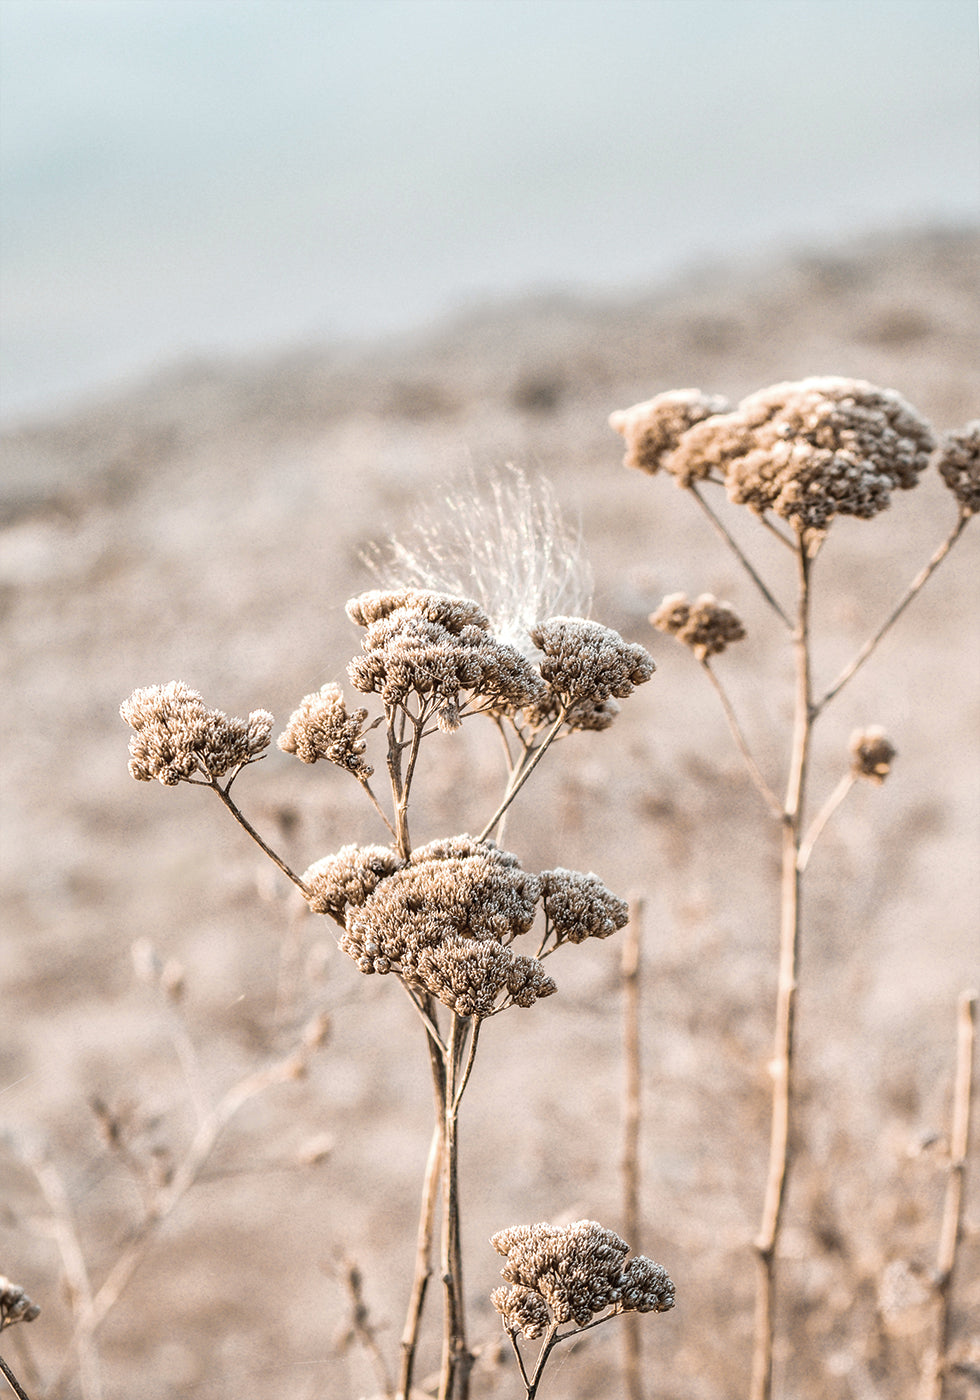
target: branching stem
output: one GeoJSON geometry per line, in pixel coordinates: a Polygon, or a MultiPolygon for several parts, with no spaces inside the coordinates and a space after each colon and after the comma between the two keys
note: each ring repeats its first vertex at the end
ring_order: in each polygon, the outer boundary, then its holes
{"type": "MultiPolygon", "coordinates": [[[[740,546],[728,530],[720,518],[699,491],[696,483],[692,483],[689,488],[692,494],[718,533],[734,553],[768,605],[773,609],[788,629],[793,630],[793,624],[789,617],[749,560],[740,546]]],[[[793,547],[795,546],[777,531],[782,542],[793,547]]]]}
{"type": "Polygon", "coordinates": [[[230,783],[223,788],[216,779],[211,779],[209,785],[218,796],[235,819],[266,854],[279,868],[300,890],[306,899],[312,893],[302,880],[264,840],[246,818],[230,795],[230,783]]]}

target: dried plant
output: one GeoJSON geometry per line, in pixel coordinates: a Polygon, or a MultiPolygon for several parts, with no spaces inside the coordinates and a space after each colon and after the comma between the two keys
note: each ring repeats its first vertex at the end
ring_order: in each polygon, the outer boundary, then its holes
{"type": "MultiPolygon", "coordinates": [[[[852,738],[849,765],[815,816],[807,817],[813,725],[863,665],[951,549],[980,504],[980,426],[975,422],[937,444],[931,426],[896,392],[847,378],[814,378],[760,390],[734,406],[696,390],[665,393],[612,416],[610,425],[626,439],[626,465],[653,475],[663,470],[690,494],[739,561],[788,638],[795,664],[794,708],[781,796],[756,759],[712,661],[746,633],[733,608],[705,594],[692,604],[684,594],[671,594],[652,615],[651,622],[691,650],[719,697],[739,753],[781,835],[780,926],[769,1159],[761,1221],[755,1244],[757,1292],[751,1400],[769,1400],[772,1389],[778,1247],[783,1227],[795,1121],[795,1024],[806,868],[816,841],[856,781],[885,782],[896,749],[878,726],[859,730],[852,738]],[[835,518],[847,515],[871,521],[889,506],[892,492],[914,488],[931,459],[954,497],[957,513],[950,532],[883,621],[831,684],[821,690],[813,680],[811,622],[816,568],[835,518]],[[708,491],[721,487],[733,504],[746,506],[795,561],[796,595],[791,606],[782,602],[709,502],[708,491]]],[[[953,1270],[949,1257],[941,1270],[943,1297],[953,1270]]]]}
{"type": "MultiPolygon", "coordinates": [[[[344,845],[298,874],[261,838],[230,795],[233,784],[267,749],[273,719],[262,709],[241,721],[207,708],[199,695],[180,682],[138,689],[121,710],[132,729],[130,771],[137,780],[208,787],[305,897],[310,910],[338,925],[340,947],[363,975],[389,976],[402,987],[419,1017],[432,1076],[436,1115],[420,1210],[415,1273],[401,1340],[394,1394],[401,1400],[410,1397],[429,1281],[437,1273],[443,1284],[442,1356],[438,1392],[440,1400],[467,1400],[475,1356],[466,1326],[460,1241],[459,1114],[485,1021],[516,1008],[528,1009],[558,991],[544,961],[560,948],[606,937],[625,926],[629,909],[595,875],[556,868],[535,874],[496,842],[505,814],[549,748],[573,731],[609,727],[621,701],[652,676],[654,665],[645,649],[594,621],[551,610],[579,596],[580,570],[551,504],[519,483],[515,496],[495,487],[490,523],[457,513],[451,546],[430,533],[420,549],[395,546],[398,582],[360,595],[347,603],[348,618],[362,630],[361,649],[346,668],[351,686],[374,705],[349,709],[339,687],[331,683],[301,700],[278,739],[279,748],[306,763],[324,761],[349,773],[361,787],[387,832],[387,844],[344,845]],[[501,790],[475,835],[461,834],[415,844],[409,829],[411,799],[431,735],[455,733],[478,715],[503,736],[506,765],[501,790]],[[388,794],[375,791],[376,770],[387,772],[388,794]]],[[[587,1250],[575,1232],[560,1237],[589,1279],[607,1254],[611,1270],[593,1312],[662,1311],[673,1304],[673,1289],[661,1267],[639,1257],[622,1266],[626,1245],[591,1225],[587,1250]]],[[[565,1313],[553,1289],[540,1296],[553,1315],[529,1393],[533,1395],[561,1324],[583,1312],[565,1313]]]]}

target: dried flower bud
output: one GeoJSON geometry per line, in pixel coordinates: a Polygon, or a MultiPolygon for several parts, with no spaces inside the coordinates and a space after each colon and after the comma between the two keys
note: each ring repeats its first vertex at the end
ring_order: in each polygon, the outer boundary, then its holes
{"type": "Polygon", "coordinates": [[[936,455],[936,466],[942,478],[959,502],[964,512],[970,514],[980,513],[980,418],[965,425],[962,429],[946,433],[941,440],[936,455]]]}
{"type": "Polygon", "coordinates": [[[564,942],[579,943],[590,937],[605,938],[626,925],[629,916],[628,903],[616,897],[593,873],[584,874],[559,867],[542,873],[543,903],[549,929],[555,936],[555,947],[564,942]]]}
{"type": "Polygon", "coordinates": [[[464,627],[472,625],[484,630],[489,629],[489,621],[485,612],[474,600],[434,591],[407,588],[396,590],[370,590],[347,602],[346,611],[351,621],[365,628],[397,612],[406,612],[438,624],[458,635],[464,627]]]}
{"type": "Polygon", "coordinates": [[[406,960],[406,979],[423,987],[458,1015],[485,1018],[501,1008],[497,1002],[503,992],[506,998],[502,1005],[513,1003],[528,1008],[538,999],[553,994],[557,989],[537,960],[514,952],[491,939],[477,940],[451,936],[434,947],[423,947],[413,956],[410,952],[406,960]]]}
{"type": "Polygon", "coordinates": [[[582,618],[554,617],[534,627],[530,633],[535,646],[545,654],[539,669],[553,700],[558,702],[567,714],[574,713],[586,721],[578,726],[583,728],[607,726],[587,723],[587,715],[608,702],[610,697],[625,698],[639,685],[650,679],[655,667],[652,659],[642,646],[627,642],[614,630],[582,618]]]}
{"type": "Polygon", "coordinates": [[[541,1337],[551,1324],[551,1317],[547,1306],[541,1295],[530,1289],[517,1285],[494,1289],[490,1301],[502,1318],[505,1329],[511,1332],[520,1332],[527,1340],[541,1337]]]}
{"type": "Polygon", "coordinates": [[[871,727],[865,730],[858,730],[853,733],[850,742],[850,750],[852,757],[852,765],[851,770],[855,777],[862,777],[876,784],[881,785],[890,772],[891,764],[896,755],[896,750],[880,727],[871,727]]]}
{"type": "MultiPolygon", "coordinates": [[[[654,474],[662,467],[665,456],[676,448],[682,435],[696,424],[716,414],[728,412],[731,406],[724,398],[706,395],[695,389],[664,392],[650,400],[612,414],[609,420],[611,427],[625,438],[627,448],[624,465],[654,474]]],[[[693,472],[693,477],[708,475],[710,463],[701,470],[693,472]]],[[[681,485],[689,485],[690,481],[680,481],[681,485]]]]}
{"type": "Polygon", "coordinates": [[[328,914],[341,921],[349,905],[361,905],[382,880],[400,868],[404,864],[391,847],[346,845],[335,854],[324,858],[310,866],[303,876],[303,882],[311,892],[308,901],[312,912],[328,914]]]}
{"type": "Polygon", "coordinates": [[[136,731],[130,742],[130,774],[139,781],[155,779],[170,787],[199,775],[210,781],[255,760],[268,745],[274,717],[262,709],[251,713],[246,720],[231,718],[220,711],[207,709],[200,694],[179,681],[137,690],[120,708],[121,717],[136,731]]]}
{"type": "Polygon", "coordinates": [[[691,649],[700,660],[723,652],[728,645],[745,637],[745,628],[730,604],[718,601],[712,594],[702,594],[692,605],[683,592],[666,596],[658,610],[649,617],[654,627],[673,636],[691,649]]]}
{"type": "MultiPolygon", "coordinates": [[[[562,1228],[543,1223],[501,1231],[490,1240],[495,1250],[507,1259],[501,1276],[517,1289],[539,1295],[556,1323],[572,1321],[585,1328],[595,1315],[610,1307],[616,1311],[666,1311],[674,1305],[674,1288],[663,1267],[640,1255],[625,1264],[628,1246],[617,1234],[587,1219],[562,1228]]],[[[505,1327],[522,1327],[521,1321],[509,1322],[508,1318],[526,1316],[533,1325],[548,1325],[539,1306],[528,1302],[523,1291],[497,1290],[493,1304],[503,1316],[505,1327]]]]}
{"type": "Polygon", "coordinates": [[[4,1276],[0,1276],[0,1331],[19,1322],[32,1322],[40,1313],[40,1307],[34,1304],[22,1288],[4,1276]]]}
{"type": "Polygon", "coordinates": [[[328,682],[318,691],[304,697],[299,707],[292,715],[284,732],[279,736],[278,745],[284,752],[296,754],[304,763],[311,764],[324,759],[348,770],[361,781],[366,781],[375,770],[363,757],[366,744],[363,736],[368,710],[360,708],[348,713],[340,687],[328,682]]]}

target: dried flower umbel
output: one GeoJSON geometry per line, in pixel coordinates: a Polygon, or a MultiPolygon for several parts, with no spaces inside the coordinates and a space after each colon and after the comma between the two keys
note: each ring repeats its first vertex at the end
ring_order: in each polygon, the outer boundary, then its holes
{"type": "MultiPolygon", "coordinates": [[[[644,648],[589,619],[564,615],[530,619],[523,629],[512,614],[503,634],[478,600],[437,587],[403,586],[370,590],[347,603],[348,617],[362,630],[361,651],[347,666],[351,684],[369,703],[350,711],[339,688],[330,682],[301,700],[278,741],[280,748],[310,765],[322,759],[353,774],[371,800],[390,838],[386,844],[345,845],[298,874],[264,842],[229,795],[234,779],[267,748],[273,718],[263,710],[237,721],[206,707],[200,695],[179,682],[136,692],[121,710],[134,729],[131,770],[135,778],[207,785],[301,891],[310,909],[340,926],[339,945],[363,974],[389,976],[403,987],[418,1013],[427,1041],[438,1113],[420,1220],[420,1239],[432,1240],[439,1178],[442,1202],[440,1258],[419,1257],[402,1341],[397,1395],[409,1396],[429,1274],[437,1271],[443,1280],[445,1321],[439,1400],[466,1400],[474,1354],[467,1344],[459,1241],[458,1116],[484,1022],[511,1007],[529,1009],[558,990],[542,962],[560,947],[610,935],[627,923],[627,907],[597,877],[557,868],[540,875],[524,870],[518,858],[495,843],[506,813],[551,744],[575,730],[607,728],[622,700],[653,675],[653,662],[644,648]],[[462,834],[414,845],[408,822],[410,800],[430,735],[453,733],[477,715],[503,736],[507,763],[500,798],[477,835],[462,834]],[[391,789],[386,808],[369,781],[382,763],[391,789]],[[369,761],[374,738],[381,762],[369,761]]],[[[646,1286],[634,1272],[629,1296],[640,1309],[646,1286]]],[[[542,575],[560,577],[553,555],[542,575]]]]}
{"type": "Polygon", "coordinates": [[[501,1231],[490,1240],[493,1248],[507,1260],[500,1274],[510,1286],[495,1289],[490,1298],[510,1338],[529,1400],[533,1400],[549,1356],[555,1344],[625,1312],[666,1312],[675,1305],[675,1288],[664,1267],[639,1254],[627,1259],[630,1246],[615,1233],[590,1220],[583,1220],[558,1228],[545,1222],[501,1231]],[[543,1339],[534,1367],[529,1373],[518,1344],[518,1335],[530,1340],[543,1339]]]}
{"type": "Polygon", "coordinates": [[[758,1286],[751,1400],[771,1400],[776,1265],[791,1158],[798,955],[807,864],[819,836],[857,781],[884,782],[896,753],[880,728],[861,729],[851,738],[850,763],[813,818],[804,819],[812,778],[811,740],[814,723],[859,670],[947,554],[980,504],[980,423],[944,436],[933,460],[958,505],[958,520],[884,621],[824,691],[814,686],[811,638],[814,574],[834,518],[848,515],[871,521],[887,508],[895,491],[912,489],[932,457],[936,439],[930,424],[895,391],[850,378],[829,377],[777,384],[750,395],[733,407],[693,389],[664,394],[611,416],[611,426],[627,439],[626,464],[654,474],[663,469],[689,492],[736,557],[790,642],[795,670],[794,704],[783,797],[756,759],[713,659],[744,636],[744,627],[731,606],[705,594],[691,603],[685,594],[671,594],[651,616],[651,623],[693,651],[719,696],[735,743],[753,782],[777,826],[781,848],[779,973],[772,1067],[772,1114],[769,1161],[760,1228],[755,1241],[758,1286]],[[783,602],[708,500],[710,490],[723,487],[731,504],[746,506],[793,557],[797,594],[791,603],[783,602]]]}

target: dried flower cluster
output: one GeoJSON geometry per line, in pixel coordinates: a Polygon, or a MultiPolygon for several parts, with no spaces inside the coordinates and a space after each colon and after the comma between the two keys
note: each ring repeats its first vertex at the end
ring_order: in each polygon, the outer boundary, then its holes
{"type": "Polygon", "coordinates": [[[540,1336],[549,1326],[573,1321],[578,1327],[585,1327],[604,1310],[650,1312],[664,1312],[675,1306],[674,1286],[662,1266],[640,1254],[626,1261],[629,1247],[618,1235],[587,1219],[565,1227],[554,1227],[547,1223],[516,1227],[497,1233],[491,1240],[492,1247],[507,1260],[500,1274],[512,1287],[496,1289],[490,1297],[507,1330],[532,1338],[540,1336]]]}
{"type": "Polygon", "coordinates": [[[855,731],[850,740],[850,750],[852,757],[851,771],[855,776],[864,778],[880,786],[890,773],[891,765],[896,755],[896,749],[880,727],[875,726],[862,730],[855,731]]]}
{"type": "Polygon", "coordinates": [[[743,639],[746,634],[745,627],[730,604],[718,601],[712,594],[702,594],[692,604],[685,593],[677,593],[665,597],[659,608],[649,618],[654,627],[673,636],[680,642],[690,648],[700,660],[722,653],[729,644],[743,639]]]}
{"type": "Polygon", "coordinates": [[[351,620],[367,629],[361,645],[365,654],[352,660],[347,670],[354,687],[365,693],[378,693],[387,707],[404,706],[415,698],[422,713],[434,713],[439,727],[449,732],[458,728],[466,705],[477,711],[511,715],[537,702],[544,693],[541,678],[528,660],[514,647],[492,636],[486,616],[474,601],[415,589],[391,593],[372,591],[348,602],[347,610],[351,620]]]}
{"type": "Polygon", "coordinates": [[[293,753],[308,765],[324,759],[351,772],[362,782],[370,777],[374,770],[363,756],[366,745],[363,735],[368,711],[362,707],[348,713],[340,688],[332,683],[327,683],[317,692],[304,697],[277,741],[279,748],[288,753],[293,753]]]}
{"type": "Polygon", "coordinates": [[[585,619],[558,616],[536,625],[530,633],[533,643],[543,654],[539,671],[547,687],[547,693],[534,705],[526,707],[525,714],[532,725],[539,726],[555,718],[563,710],[569,728],[577,730],[600,730],[608,727],[619,710],[614,698],[625,698],[639,685],[650,679],[655,668],[653,660],[642,646],[627,642],[614,630],[585,619]]]}
{"type": "Polygon", "coordinates": [[[549,953],[563,943],[606,937],[627,923],[629,906],[610,892],[595,875],[557,869],[538,875],[525,871],[515,856],[492,843],[461,835],[419,847],[404,861],[389,847],[347,847],[313,865],[303,876],[314,912],[328,913],[345,926],[340,945],[365,974],[394,972],[410,985],[424,989],[460,1015],[485,1017],[512,1004],[527,1006],[556,990],[537,959],[513,951],[513,940],[529,931],[541,906],[547,923],[542,945],[553,939],[549,953]]]}
{"type": "Polygon", "coordinates": [[[153,686],[136,690],[120,709],[121,716],[135,731],[129,742],[131,776],[140,781],[157,780],[170,787],[199,775],[210,782],[255,760],[269,745],[273,716],[263,709],[250,713],[247,720],[232,718],[220,711],[207,708],[201,695],[178,680],[163,686],[153,686]]]}
{"type": "Polygon", "coordinates": [[[40,1307],[33,1302],[22,1288],[4,1276],[0,1276],[0,1331],[19,1322],[32,1322],[40,1313],[40,1307]]]}
{"type": "MultiPolygon", "coordinates": [[[[646,470],[666,469],[683,487],[703,479],[722,479],[733,502],[747,505],[760,516],[770,509],[800,530],[824,531],[836,514],[870,518],[888,506],[892,489],[911,489],[927,465],[935,442],[930,426],[898,393],[848,378],[828,377],[778,384],[746,397],[734,410],[715,411],[705,408],[700,420],[677,435],[678,411],[669,394],[612,417],[612,425],[633,441],[642,431],[651,443],[663,439],[664,449],[643,459],[646,470]]],[[[632,446],[626,464],[634,465],[632,446]]]]}
{"type": "Polygon", "coordinates": [[[980,513],[980,418],[970,422],[961,429],[949,432],[941,439],[936,456],[936,464],[942,478],[967,514],[980,513]]]}
{"type": "Polygon", "coordinates": [[[683,434],[696,424],[709,417],[728,412],[732,405],[723,397],[706,395],[696,389],[666,392],[626,410],[618,411],[611,415],[609,424],[625,438],[627,447],[624,465],[654,475],[664,464],[665,460],[677,447],[683,434]]]}

